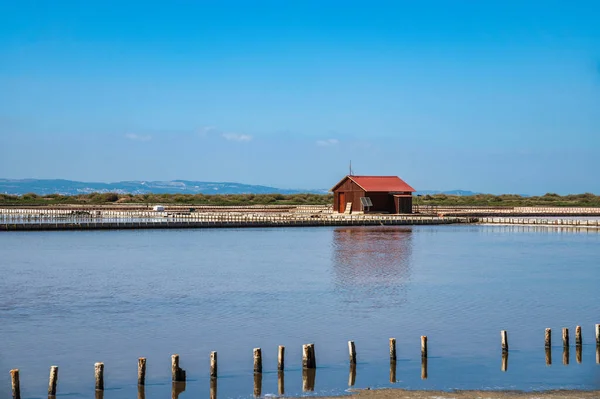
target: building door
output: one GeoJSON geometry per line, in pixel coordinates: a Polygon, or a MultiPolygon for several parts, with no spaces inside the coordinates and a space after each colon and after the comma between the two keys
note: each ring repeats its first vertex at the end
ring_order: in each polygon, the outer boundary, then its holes
{"type": "Polygon", "coordinates": [[[340,213],[344,213],[346,209],[346,197],[344,192],[340,192],[338,196],[338,212],[340,213]]]}

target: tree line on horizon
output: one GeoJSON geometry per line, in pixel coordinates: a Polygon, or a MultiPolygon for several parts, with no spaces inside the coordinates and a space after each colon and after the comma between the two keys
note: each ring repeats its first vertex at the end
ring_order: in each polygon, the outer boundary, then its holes
{"type": "MultiPolygon", "coordinates": [[[[69,204],[91,205],[112,204],[148,204],[201,205],[230,206],[257,205],[333,205],[333,194],[292,194],[288,195],[280,194],[151,194],[91,193],[90,194],[64,195],[58,194],[40,195],[33,193],[20,195],[0,194],[0,205],[46,205],[69,204]]],[[[600,196],[591,193],[566,195],[562,196],[554,193],[548,193],[541,196],[532,196],[528,197],[511,194],[496,195],[488,194],[478,194],[465,196],[442,194],[431,194],[413,197],[413,204],[421,206],[495,206],[502,207],[535,206],[588,207],[600,207],[600,196]]]]}

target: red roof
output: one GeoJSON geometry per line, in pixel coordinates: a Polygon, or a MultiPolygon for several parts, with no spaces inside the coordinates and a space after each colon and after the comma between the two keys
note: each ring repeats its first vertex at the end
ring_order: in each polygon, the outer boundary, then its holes
{"type": "Polygon", "coordinates": [[[397,176],[347,176],[343,179],[330,190],[333,191],[347,179],[349,179],[353,181],[367,192],[413,192],[417,191],[397,176]]]}

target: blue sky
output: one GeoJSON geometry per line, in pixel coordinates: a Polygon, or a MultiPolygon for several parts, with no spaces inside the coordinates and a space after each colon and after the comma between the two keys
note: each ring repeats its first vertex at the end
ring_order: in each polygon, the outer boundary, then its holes
{"type": "Polygon", "coordinates": [[[290,188],[329,188],[346,173],[351,159],[356,174],[400,175],[417,189],[466,189],[493,193],[600,192],[600,22],[600,1],[395,1],[391,2],[315,1],[56,1],[0,0],[0,178],[62,178],[91,181],[188,179],[210,181],[233,181],[290,188]]]}

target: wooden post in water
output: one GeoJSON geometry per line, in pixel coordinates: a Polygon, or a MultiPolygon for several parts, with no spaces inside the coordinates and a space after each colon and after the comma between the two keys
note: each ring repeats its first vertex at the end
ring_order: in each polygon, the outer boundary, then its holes
{"type": "Polygon", "coordinates": [[[21,399],[20,390],[20,386],[19,369],[14,369],[10,371],[11,378],[12,396],[13,399],[21,399]]]}
{"type": "Polygon", "coordinates": [[[545,331],[545,348],[551,348],[551,328],[546,328],[545,331]]]}
{"type": "Polygon", "coordinates": [[[509,348],[508,341],[507,332],[506,330],[502,330],[501,333],[501,342],[502,352],[508,352],[509,348]]]}
{"type": "Polygon", "coordinates": [[[56,396],[57,389],[58,371],[58,367],[56,366],[51,366],[50,371],[49,381],[48,392],[48,396],[52,397],[56,396]]]}
{"type": "Polygon", "coordinates": [[[545,355],[546,365],[549,366],[552,364],[552,354],[551,349],[550,347],[546,347],[545,350],[545,355]]]}
{"type": "Polygon", "coordinates": [[[138,386],[143,386],[145,385],[146,367],[146,358],[139,358],[138,361],[138,386]]]}
{"type": "Polygon", "coordinates": [[[285,347],[281,345],[279,346],[278,347],[278,371],[284,371],[285,355],[285,347]]]}
{"type": "Polygon", "coordinates": [[[596,345],[599,346],[600,346],[600,324],[596,324],[595,327],[596,341],[596,345]]]}
{"type": "Polygon", "coordinates": [[[178,354],[174,354],[171,358],[172,362],[172,382],[185,382],[186,380],[186,373],[179,365],[179,356],[178,354]]]}
{"type": "Polygon", "coordinates": [[[217,378],[218,372],[217,356],[217,352],[213,350],[210,355],[210,377],[213,378],[217,378]]]}
{"type": "Polygon", "coordinates": [[[426,358],[428,356],[427,337],[428,336],[421,336],[421,354],[422,358],[426,358]]]}
{"type": "Polygon", "coordinates": [[[576,347],[578,346],[582,346],[582,339],[581,326],[576,326],[576,338],[575,336],[576,343],[576,347]]]}
{"type": "Polygon", "coordinates": [[[303,356],[302,365],[304,369],[315,369],[316,367],[316,360],[315,355],[314,344],[307,344],[303,345],[303,356]]]}
{"type": "Polygon", "coordinates": [[[262,355],[261,348],[254,348],[253,352],[254,364],[254,373],[262,373],[262,355]]]}
{"type": "Polygon", "coordinates": [[[390,338],[389,341],[389,345],[390,361],[396,361],[396,355],[397,357],[396,350],[396,339],[394,338],[390,338]]]}
{"type": "Polygon", "coordinates": [[[104,389],[104,364],[99,362],[100,363],[95,363],[95,390],[98,391],[103,391],[104,389]]]}
{"type": "Polygon", "coordinates": [[[568,328],[563,328],[562,331],[563,347],[569,347],[569,332],[568,328]]]}
{"type": "Polygon", "coordinates": [[[356,364],[356,352],[355,345],[354,341],[348,341],[349,358],[350,364],[356,364]]]}

